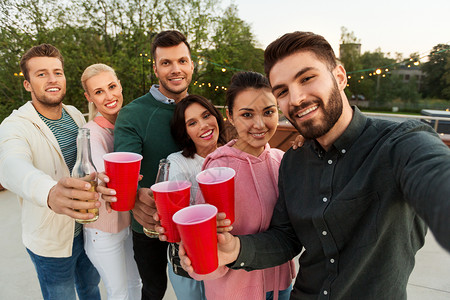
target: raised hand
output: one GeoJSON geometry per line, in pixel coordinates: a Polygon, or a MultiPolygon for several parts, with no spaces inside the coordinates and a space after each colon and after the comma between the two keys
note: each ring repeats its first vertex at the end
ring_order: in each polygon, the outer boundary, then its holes
{"type": "Polygon", "coordinates": [[[155,230],[155,225],[160,224],[154,220],[153,216],[156,212],[156,206],[152,191],[148,188],[139,188],[136,199],[135,206],[132,211],[135,219],[145,228],[152,230],[155,230]]]}
{"type": "Polygon", "coordinates": [[[75,178],[66,177],[59,180],[56,185],[51,188],[48,195],[47,204],[55,213],[64,214],[72,218],[77,219],[86,220],[94,218],[94,213],[82,213],[75,210],[86,210],[100,207],[101,203],[99,201],[91,202],[86,202],[89,200],[98,200],[99,194],[93,191],[88,191],[92,188],[88,182],[75,178]]]}

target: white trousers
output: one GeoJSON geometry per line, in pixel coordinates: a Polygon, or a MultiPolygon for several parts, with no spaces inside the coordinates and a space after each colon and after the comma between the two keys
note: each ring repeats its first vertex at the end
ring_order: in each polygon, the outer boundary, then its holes
{"type": "Polygon", "coordinates": [[[142,284],[135,260],[133,256],[132,239],[131,229],[128,227],[118,233],[111,233],[105,232],[92,228],[84,228],[84,245],[86,254],[98,271],[106,288],[108,300],[137,300],[141,299],[141,292],[142,284]]]}

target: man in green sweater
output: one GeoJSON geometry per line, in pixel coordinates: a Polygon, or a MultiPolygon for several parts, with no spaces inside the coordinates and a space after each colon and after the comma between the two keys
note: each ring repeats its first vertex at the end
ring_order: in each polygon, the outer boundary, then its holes
{"type": "Polygon", "coordinates": [[[154,230],[155,225],[152,217],[156,210],[153,199],[149,195],[149,188],[155,181],[160,159],[165,158],[170,154],[179,150],[170,133],[170,123],[176,103],[186,96],[188,87],[191,81],[194,67],[190,54],[190,47],[184,35],[177,31],[170,30],[161,32],[156,36],[152,45],[152,55],[155,61],[153,67],[159,83],[152,86],[148,93],[125,106],[120,112],[115,125],[115,134],[114,150],[138,153],[142,155],[141,172],[143,176],[132,216],[133,242],[134,255],[143,284],[142,299],[163,299],[167,285],[166,269],[167,261],[167,242],[161,242],[158,238],[149,238],[144,234],[143,227],[149,230],[154,230]]]}

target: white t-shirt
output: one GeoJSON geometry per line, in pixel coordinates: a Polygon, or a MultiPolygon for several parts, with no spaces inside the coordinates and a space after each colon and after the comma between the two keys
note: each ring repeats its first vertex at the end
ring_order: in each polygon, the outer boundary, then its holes
{"type": "Polygon", "coordinates": [[[198,184],[196,180],[196,175],[201,171],[204,160],[204,158],[195,153],[194,158],[190,158],[184,157],[181,153],[181,151],[170,154],[167,158],[170,162],[169,175],[169,181],[178,180],[187,180],[191,182],[192,186],[191,185],[190,205],[195,204],[195,200],[198,192],[199,192],[199,188],[198,184]]]}

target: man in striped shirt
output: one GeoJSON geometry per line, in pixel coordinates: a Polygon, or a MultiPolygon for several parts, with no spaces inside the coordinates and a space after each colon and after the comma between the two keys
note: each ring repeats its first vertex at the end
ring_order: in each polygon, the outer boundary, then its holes
{"type": "Polygon", "coordinates": [[[69,178],[76,159],[76,139],[77,131],[85,122],[83,115],[74,107],[62,104],[66,90],[66,81],[63,69],[63,59],[58,49],[46,43],[32,48],[23,55],[20,64],[24,77],[24,87],[31,95],[31,100],[15,111],[0,124],[0,182],[8,189],[16,194],[22,207],[22,240],[36,269],[44,299],[76,299],[75,288],[80,299],[100,299],[98,285],[100,278],[98,273],[85,254],[81,224],[76,223],[73,219],[88,219],[93,217],[92,213],[80,213],[75,210],[99,207],[101,202],[88,202],[79,200],[99,199],[97,192],[89,192],[90,184],[79,179],[69,178]]]}

